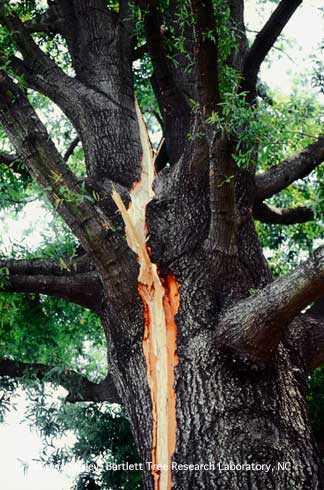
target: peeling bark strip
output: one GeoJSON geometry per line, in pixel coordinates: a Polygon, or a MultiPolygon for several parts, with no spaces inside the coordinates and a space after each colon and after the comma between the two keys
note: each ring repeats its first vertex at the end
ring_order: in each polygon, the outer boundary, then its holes
{"type": "Polygon", "coordinates": [[[175,319],[179,304],[179,297],[177,281],[174,276],[167,276],[164,280],[160,277],[157,265],[151,262],[146,244],[147,230],[145,218],[146,206],[152,199],[154,195],[152,188],[154,176],[154,158],[144,121],[137,103],[136,108],[143,151],[141,179],[134,186],[131,192],[131,202],[128,211],[118,193],[114,191],[112,196],[124,220],[127,240],[130,247],[137,255],[140,268],[138,280],[138,290],[144,305],[144,317],[145,325],[143,343],[143,349],[147,364],[147,376],[152,398],[153,424],[152,470],[155,490],[170,490],[172,486],[171,467],[171,459],[176,443],[176,396],[173,388],[174,380],[174,369],[178,362],[176,351],[176,337],[177,333],[175,319]],[[156,468],[167,467],[167,472],[156,468]]]}

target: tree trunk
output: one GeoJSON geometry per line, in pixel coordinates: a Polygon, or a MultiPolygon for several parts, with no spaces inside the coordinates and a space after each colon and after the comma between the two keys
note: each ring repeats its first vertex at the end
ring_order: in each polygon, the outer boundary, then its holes
{"type": "MultiPolygon", "coordinates": [[[[182,206],[180,216],[174,211],[179,202],[170,197],[166,203],[163,197],[170,192],[170,188],[161,189],[146,210],[152,258],[158,265],[165,296],[169,293],[168,284],[170,276],[175,278],[179,292],[179,304],[175,315],[176,331],[176,358],[174,376],[176,443],[165,459],[169,468],[149,467],[148,462],[158,462],[157,449],[164,431],[159,434],[154,396],[149,382],[151,374],[143,350],[145,311],[141,304],[124,306],[105,315],[111,368],[119,394],[126,406],[142,460],[145,488],[158,490],[213,489],[292,489],[324,489],[323,469],[307,417],[304,395],[306,375],[302,359],[287,341],[282,341],[276,353],[269,362],[257,362],[251,357],[217,345],[218,320],[222,309],[251,294],[271,281],[269,270],[259,245],[250,213],[244,216],[252,195],[248,190],[252,177],[247,171],[239,171],[236,177],[236,195],[241,196],[237,202],[241,218],[237,231],[238,258],[229,257],[214,250],[207,238],[209,215],[206,211],[209,194],[206,176],[196,180],[186,172],[178,175],[177,184],[182,190],[181,198],[182,206]],[[140,334],[135,338],[120,336],[125,315],[132,319],[127,328],[130,333],[140,327],[140,334]],[[186,250],[188,237],[197,246],[186,250]],[[184,189],[190,187],[190,198],[186,202],[184,189]],[[168,217],[175,216],[171,226],[168,217]],[[190,467],[180,465],[204,465],[190,467]],[[204,185],[206,192],[200,192],[204,185]]],[[[159,189],[159,176],[154,188],[159,189]]],[[[177,170],[171,170],[174,179],[177,170]]],[[[167,397],[173,397],[170,390],[167,397]]]]}
{"type": "MultiPolygon", "coordinates": [[[[301,359],[293,356],[282,343],[271,363],[261,366],[231,352],[220,352],[214,342],[214,321],[203,325],[198,319],[205,319],[207,301],[195,304],[194,296],[188,296],[182,292],[185,287],[180,285],[180,307],[177,319],[177,351],[179,362],[175,370],[176,416],[176,449],[172,457],[172,488],[182,490],[196,488],[209,489],[324,489],[322,466],[311,432],[307,416],[304,395],[305,375],[301,359]],[[203,469],[182,470],[180,465],[204,465],[203,469]],[[195,321],[191,316],[187,306],[194,303],[195,321]],[[235,464],[235,469],[225,466],[235,464]],[[188,335],[188,326],[192,333],[188,335]]],[[[147,382],[147,368],[142,348],[142,339],[126,349],[118,343],[111,342],[111,366],[120,394],[127,408],[143,464],[145,489],[163,489],[156,483],[155,488],[147,463],[155,460],[152,454],[152,435],[153,427],[151,395],[147,382]]],[[[200,291],[202,299],[205,292],[200,291]]]]}
{"type": "MultiPolygon", "coordinates": [[[[281,0],[250,48],[244,32],[244,1],[217,2],[192,0],[188,5],[192,21],[185,23],[175,1],[166,11],[153,1],[136,0],[153,69],[152,81],[162,118],[166,160],[154,180],[154,158],[134,94],[132,61],[134,48],[142,36],[133,12],[133,3],[121,1],[118,11],[108,10],[106,0],[54,0],[49,3],[49,14],[55,16],[55,28],[67,41],[75,77],[68,76],[37,44],[15,12],[0,8],[0,23],[9,30],[16,44],[7,57],[29,88],[39,91],[59,105],[78,132],[85,153],[86,179],[77,178],[64,162],[20,85],[4,70],[0,70],[0,120],[16,152],[80,242],[91,263],[91,275],[80,276],[77,265],[63,275],[46,266],[11,268],[8,291],[26,291],[25,281],[30,291],[58,295],[91,308],[100,314],[107,337],[109,367],[120,398],[127,410],[143,465],[145,490],[227,489],[232,490],[308,490],[324,489],[323,469],[307,418],[304,396],[307,367],[314,366],[305,346],[298,346],[298,335],[289,335],[288,323],[324,293],[324,247],[297,270],[273,282],[256,233],[251,210],[260,210],[263,201],[309,173],[324,160],[323,137],[296,156],[255,177],[256,147],[245,148],[246,135],[238,145],[241,130],[231,130],[231,117],[222,108],[238,83],[238,97],[245,93],[249,109],[255,108],[259,68],[301,0],[281,0]],[[176,25],[186,38],[186,54],[173,63],[173,51],[168,53],[168,25],[176,25]],[[251,164],[244,169],[237,166],[232,154],[249,150],[251,164]],[[226,55],[222,51],[234,33],[240,51],[233,46],[226,55]],[[239,72],[220,70],[222,64],[239,72]],[[218,123],[211,123],[213,112],[218,115],[218,123]],[[217,26],[223,16],[227,19],[223,27],[217,26]],[[18,50],[23,59],[10,57],[18,50]]],[[[292,215],[272,210],[272,221],[291,223],[292,215]]],[[[316,360],[323,359],[324,337],[321,326],[321,341],[316,360]]],[[[300,209],[293,218],[300,221],[300,209]]]]}

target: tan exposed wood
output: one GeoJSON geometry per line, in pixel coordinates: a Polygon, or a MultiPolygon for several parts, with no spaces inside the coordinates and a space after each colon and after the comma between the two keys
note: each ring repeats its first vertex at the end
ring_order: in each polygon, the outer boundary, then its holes
{"type": "Polygon", "coordinates": [[[171,459],[175,446],[175,394],[173,390],[173,370],[177,363],[176,348],[176,326],[174,318],[178,308],[178,290],[176,281],[174,277],[167,278],[167,287],[159,276],[157,264],[152,263],[146,244],[147,234],[145,213],[147,204],[151,201],[154,195],[152,188],[154,176],[154,163],[153,154],[144,121],[138,105],[136,105],[143,151],[141,180],[136,183],[131,192],[131,204],[127,210],[118,192],[114,191],[112,196],[124,220],[128,245],[137,255],[140,268],[138,279],[138,290],[144,304],[145,327],[143,342],[143,349],[147,364],[147,376],[152,398],[153,424],[152,470],[154,479],[155,490],[166,490],[171,489],[171,459]]]}

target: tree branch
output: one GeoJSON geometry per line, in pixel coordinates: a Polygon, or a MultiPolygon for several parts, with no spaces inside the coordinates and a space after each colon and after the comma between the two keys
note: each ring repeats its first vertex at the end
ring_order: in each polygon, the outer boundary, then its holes
{"type": "Polygon", "coordinates": [[[4,259],[0,260],[0,269],[7,268],[13,274],[18,274],[33,275],[37,274],[48,275],[63,276],[72,273],[79,274],[93,272],[96,270],[94,265],[86,254],[76,257],[69,257],[59,260],[52,258],[42,258],[20,259],[4,259]]]}
{"type": "Polygon", "coordinates": [[[58,104],[67,115],[73,119],[72,115],[76,110],[75,105],[79,95],[78,91],[82,86],[77,80],[70,77],[48,56],[37,45],[23,23],[16,14],[5,15],[2,9],[0,12],[0,23],[8,28],[12,34],[24,59],[22,60],[14,56],[10,56],[10,65],[21,75],[23,75],[25,83],[31,88],[42,93],[58,104]]]}
{"type": "Polygon", "coordinates": [[[138,0],[139,7],[143,10],[144,20],[144,24],[147,42],[147,49],[150,54],[154,68],[155,78],[164,101],[164,106],[172,109],[174,103],[183,103],[181,95],[177,89],[174,81],[172,75],[168,61],[162,31],[162,20],[160,15],[157,10],[156,5],[154,0],[138,0]]]}
{"type": "Polygon", "coordinates": [[[50,6],[47,11],[40,15],[38,13],[37,18],[28,20],[29,21],[24,22],[24,27],[28,32],[33,33],[43,32],[56,34],[61,32],[59,25],[60,23],[58,18],[55,13],[50,6]]]}
{"type": "Polygon", "coordinates": [[[249,92],[251,100],[255,98],[257,76],[262,63],[291,17],[302,2],[302,0],[281,0],[277,7],[272,14],[269,19],[256,37],[255,40],[247,54],[244,64],[243,71],[243,90],[249,92]]]}
{"type": "Polygon", "coordinates": [[[316,142],[311,144],[299,153],[285,160],[279,164],[270,168],[269,170],[261,174],[256,175],[256,185],[257,189],[256,196],[256,201],[262,201],[278,193],[287,187],[293,182],[306,176],[324,161],[324,136],[321,136],[316,142]]]}
{"type": "MultiPolygon", "coordinates": [[[[111,80],[111,72],[115,73],[115,53],[112,52],[117,42],[123,47],[125,41],[121,39],[125,30],[125,22],[127,25],[127,19],[122,21],[123,29],[119,31],[118,19],[118,15],[109,9],[105,0],[52,0],[51,5],[52,10],[58,19],[58,27],[66,40],[68,45],[73,67],[78,79],[88,87],[99,88],[103,91],[107,91],[107,81],[111,80]]],[[[128,34],[126,42],[133,45],[133,41],[128,34]]],[[[127,56],[124,51],[125,61],[127,56]]]]}
{"type": "Polygon", "coordinates": [[[324,285],[324,247],[319,247],[309,259],[290,273],[278,279],[254,295],[240,302],[227,310],[219,322],[218,342],[222,345],[240,352],[249,354],[259,360],[269,360],[275,351],[290,321],[308,305],[315,301],[323,295],[324,285]]]}
{"type": "Polygon", "coordinates": [[[74,151],[80,142],[80,140],[79,136],[76,136],[72,141],[69,146],[65,153],[63,158],[64,162],[67,162],[72,155],[74,151]]]}
{"type": "Polygon", "coordinates": [[[40,381],[57,382],[68,391],[68,395],[65,400],[72,403],[76,402],[85,401],[101,402],[105,401],[111,403],[120,403],[120,399],[118,395],[112,379],[110,375],[99,384],[91,382],[87,378],[72,370],[65,369],[59,370],[55,367],[37,363],[26,363],[5,359],[0,360],[0,377],[5,376],[11,378],[21,378],[29,372],[33,373],[40,381]]]}
{"type": "Polygon", "coordinates": [[[246,52],[248,48],[248,43],[244,19],[244,0],[229,0],[229,5],[232,22],[234,26],[234,31],[238,49],[234,49],[230,57],[229,64],[241,72],[243,67],[243,61],[245,57],[246,52]]]}
{"type": "Polygon", "coordinates": [[[37,45],[23,23],[14,13],[0,16],[0,21],[10,30],[19,50],[23,56],[23,60],[7,53],[8,60],[3,56],[25,85],[45,95],[57,104],[71,121],[82,141],[84,150],[88,176],[97,180],[109,179],[130,188],[139,175],[140,167],[140,148],[134,106],[132,70],[132,53],[133,41],[132,36],[126,33],[125,22],[118,21],[118,14],[109,10],[105,0],[76,0],[70,1],[52,0],[51,5],[57,13],[62,30],[68,45],[76,77],[70,77],[37,45]],[[100,140],[102,153],[94,150],[100,140]],[[120,145],[124,147],[123,155],[115,149],[120,145]],[[124,60],[122,64],[117,63],[120,58],[124,60]]]}
{"type": "Polygon", "coordinates": [[[85,250],[92,251],[99,267],[106,277],[104,265],[110,262],[109,258],[116,261],[115,252],[106,239],[106,234],[110,226],[105,216],[99,208],[84,198],[84,191],[81,187],[78,180],[64,162],[35,111],[23,93],[18,87],[7,75],[0,71],[0,120],[19,156],[25,163],[33,176],[42,187],[46,189],[49,198],[53,205],[79,239],[85,250]]]}
{"type": "Polygon", "coordinates": [[[307,207],[283,208],[279,208],[269,205],[265,203],[259,203],[254,206],[253,210],[253,214],[254,218],[264,223],[284,225],[289,225],[311,221],[314,219],[314,213],[312,209],[307,207]]]}
{"type": "Polygon", "coordinates": [[[218,63],[218,42],[213,7],[211,0],[206,0],[202,2],[198,0],[192,0],[191,5],[194,16],[194,20],[196,40],[196,61],[198,85],[198,92],[203,114],[207,116],[214,110],[216,110],[219,98],[218,63]]]}
{"type": "Polygon", "coordinates": [[[191,111],[187,101],[177,86],[174,78],[171,64],[168,59],[162,29],[163,19],[157,9],[155,0],[138,0],[137,2],[143,13],[147,48],[151,58],[154,70],[154,74],[152,78],[152,84],[160,109],[163,120],[164,134],[166,141],[166,146],[170,161],[173,164],[177,162],[181,155],[186,142],[189,129],[190,115],[191,111]],[[176,139],[172,136],[175,132],[178,135],[176,139]]]}
{"type": "MultiPolygon", "coordinates": [[[[18,156],[4,151],[0,151],[0,163],[9,167],[13,169],[13,171],[22,175],[27,176],[31,176],[27,170],[24,166],[20,161],[18,156]]],[[[64,162],[67,162],[73,153],[80,141],[80,139],[77,135],[72,141],[66,151],[63,158],[64,162]]]]}
{"type": "Polygon", "coordinates": [[[99,277],[95,271],[93,266],[87,259],[83,258],[75,259],[68,258],[60,261],[53,259],[32,259],[28,260],[24,259],[18,260],[9,259],[0,261],[0,268],[6,272],[4,276],[4,282],[0,291],[16,292],[37,293],[55,296],[78,304],[99,313],[104,296],[102,284],[99,277]]]}

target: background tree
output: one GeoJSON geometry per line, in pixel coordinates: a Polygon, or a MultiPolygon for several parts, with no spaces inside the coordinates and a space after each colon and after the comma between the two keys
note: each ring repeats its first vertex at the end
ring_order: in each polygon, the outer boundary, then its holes
{"type": "MultiPolygon", "coordinates": [[[[324,157],[324,139],[315,124],[306,138],[289,137],[286,123],[279,125],[283,114],[296,114],[295,125],[303,128],[305,117],[293,100],[280,109],[268,95],[263,100],[258,81],[258,70],[288,21],[302,1],[280,1],[250,47],[246,38],[242,0],[205,2],[119,2],[54,0],[46,6],[39,2],[1,2],[2,30],[0,88],[0,121],[16,154],[5,152],[1,160],[10,170],[7,179],[18,173],[19,185],[27,186],[32,176],[79,241],[78,253],[56,259],[46,257],[2,260],[2,289],[8,292],[53,295],[91,309],[100,316],[107,339],[109,374],[99,385],[83,379],[73,371],[64,372],[61,384],[81,385],[82,398],[122,403],[128,414],[142,462],[169,464],[169,470],[143,470],[144,488],[182,488],[323,488],[322,466],[305,411],[304,388],[308,373],[323,363],[323,321],[321,299],[324,288],[324,251],[319,247],[308,260],[286,274],[273,278],[256,233],[255,221],[283,225],[311,222],[320,206],[277,207],[297,204],[293,191],[285,201],[281,191],[318,168],[324,157]],[[37,113],[34,91],[45,95],[61,108],[81,140],[85,163],[77,168],[68,161],[78,142],[73,136],[69,150],[61,155],[37,113]],[[273,463],[274,472],[171,471],[171,460],[181,463],[236,462],[273,463]],[[163,141],[154,155],[133,92],[141,88],[163,130],[163,141]],[[288,472],[276,471],[276,462],[292,463],[288,472]],[[271,123],[278,116],[277,134],[271,123]],[[147,82],[150,75],[154,101],[147,82]],[[285,137],[276,139],[281,127],[285,137]],[[56,47],[67,46],[62,55],[56,47]]],[[[4,358],[2,376],[16,377],[27,366],[4,358]]],[[[303,183],[297,200],[320,201],[322,189],[313,188],[312,195],[303,183]]],[[[41,377],[48,368],[43,364],[29,366],[41,377]]],[[[318,229],[319,222],[308,235],[308,249],[318,229]]],[[[305,102],[306,117],[317,112],[305,102]]]]}

